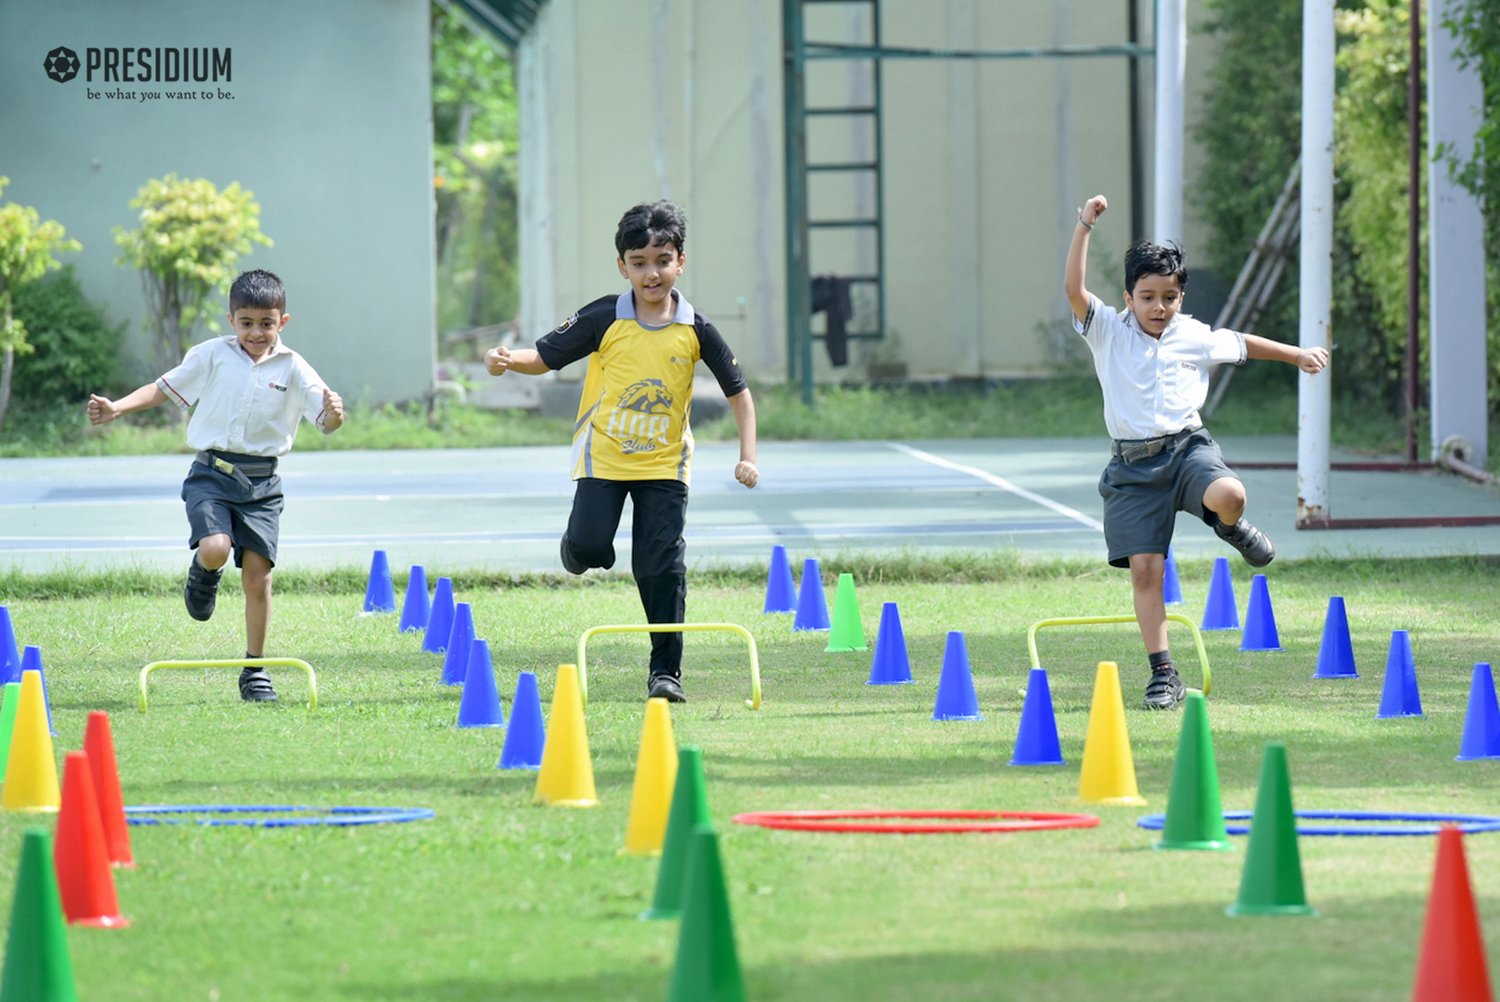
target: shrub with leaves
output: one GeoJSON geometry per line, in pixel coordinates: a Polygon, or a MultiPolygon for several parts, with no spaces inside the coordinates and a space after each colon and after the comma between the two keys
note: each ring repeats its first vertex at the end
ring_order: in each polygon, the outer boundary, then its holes
{"type": "MultiPolygon", "coordinates": [[[[14,297],[18,289],[61,265],[55,254],[82,250],[79,242],[67,237],[64,226],[52,220],[42,221],[36,208],[5,202],[0,208],[0,427],[9,407],[16,354],[31,352],[25,324],[14,315],[14,297]]],[[[0,195],[9,182],[8,178],[0,177],[0,195]]]]}
{"type": "Polygon", "coordinates": [[[64,402],[81,403],[89,392],[101,390],[118,382],[119,354],[125,331],[124,322],[111,323],[100,308],[86,297],[71,265],[18,288],[14,297],[15,318],[25,324],[32,351],[20,364],[14,399],[17,410],[64,402]]]}
{"type": "Polygon", "coordinates": [[[213,318],[236,274],[236,262],[258,244],[268,246],[273,242],[259,230],[260,207],[251,193],[233,182],[222,190],[206,179],[185,180],[170,174],[147,182],[129,204],[139,210],[139,229],[115,228],[115,239],[122,252],[118,262],[140,270],[153,333],[157,368],[164,371],[178,363],[192,342],[193,328],[201,321],[210,331],[219,329],[213,318]]]}

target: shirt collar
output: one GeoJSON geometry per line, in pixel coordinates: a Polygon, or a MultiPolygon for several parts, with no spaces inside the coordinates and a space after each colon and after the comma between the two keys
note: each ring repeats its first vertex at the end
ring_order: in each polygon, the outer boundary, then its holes
{"type": "MultiPolygon", "coordinates": [[[[231,333],[223,339],[230,350],[239,357],[247,361],[255,362],[239,344],[237,335],[231,333]]],[[[284,340],[278,336],[276,343],[264,358],[272,358],[283,354],[290,353],[291,349],[285,345],[284,340]]]]}
{"type": "MultiPolygon", "coordinates": [[[[671,322],[692,325],[694,321],[695,311],[691,304],[674,288],[671,293],[676,303],[675,309],[671,322]]],[[[616,320],[637,320],[632,290],[628,290],[617,297],[616,308],[616,320]]]]}

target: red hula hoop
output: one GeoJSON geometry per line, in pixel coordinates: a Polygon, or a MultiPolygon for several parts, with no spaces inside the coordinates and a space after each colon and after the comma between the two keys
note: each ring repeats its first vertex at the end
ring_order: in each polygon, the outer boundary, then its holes
{"type": "Polygon", "coordinates": [[[971,810],[955,811],[931,810],[911,811],[854,810],[850,811],[783,811],[742,813],[733,817],[735,823],[783,830],[841,833],[908,834],[951,834],[997,832],[1016,832],[1092,828],[1098,825],[1099,817],[1091,815],[1064,813],[971,810]],[[891,819],[917,823],[883,823],[891,819]],[[965,822],[969,823],[933,823],[934,821],[965,822]]]}

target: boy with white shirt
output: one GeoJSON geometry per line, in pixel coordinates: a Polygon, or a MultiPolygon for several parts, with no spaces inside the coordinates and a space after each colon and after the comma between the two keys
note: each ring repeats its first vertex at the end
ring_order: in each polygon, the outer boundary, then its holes
{"type": "Polygon", "coordinates": [[[1090,233],[1108,205],[1104,195],[1096,195],[1080,208],[1065,267],[1065,290],[1078,331],[1090,347],[1103,396],[1106,424],[1112,438],[1111,459],[1100,480],[1109,564],[1130,569],[1135,613],[1152,671],[1143,702],[1146,709],[1173,709],[1184,699],[1184,688],[1169,653],[1162,586],[1166,554],[1178,510],[1198,516],[1255,567],[1269,565],[1275,553],[1272,540],[1242,517],[1247,500],[1244,485],[1230,470],[1200,417],[1213,366],[1255,358],[1287,362],[1312,375],[1326,367],[1329,353],[1322,347],[1308,349],[1226,329],[1216,330],[1180,311],[1188,276],[1180,246],[1136,242],[1125,254],[1125,310],[1110,309],[1085,289],[1085,266],[1090,233]]]}
{"type": "MultiPolygon", "coordinates": [[[[194,345],[174,369],[116,401],[92,394],[86,407],[91,424],[106,424],[122,414],[154,407],[170,400],[184,411],[193,410],[187,426],[187,444],[198,452],[181,491],[190,524],[190,546],[197,550],[188,572],[183,598],[190,616],[202,622],[211,618],[223,565],[232,553],[241,570],[246,602],[246,656],[263,657],[271,605],[272,583],[283,500],[276,460],[291,449],[302,416],[327,435],[342,425],[344,417],[343,403],[301,356],[279,340],[289,319],[283,282],[271,272],[259,270],[242,273],[231,286],[228,318],[234,333],[194,345]]],[[[268,703],[278,698],[265,670],[246,667],[238,679],[242,700],[268,703]]]]}

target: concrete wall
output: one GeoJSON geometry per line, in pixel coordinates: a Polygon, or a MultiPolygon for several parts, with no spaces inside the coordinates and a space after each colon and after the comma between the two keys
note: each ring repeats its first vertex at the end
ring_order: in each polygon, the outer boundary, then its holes
{"type": "MultiPolygon", "coordinates": [[[[131,321],[130,354],[149,359],[145,305],[137,273],[117,263],[112,228],[138,225],[128,203],[145,181],[168,173],[209,179],[221,188],[236,180],[253,192],[262,209],[261,226],[276,245],[256,248],[239,266],[273,269],[287,282],[292,320],[285,337],[352,403],[412,399],[430,390],[435,355],[428,0],[258,0],[253,5],[227,0],[3,0],[0,9],[0,171],[12,180],[4,195],[64,224],[85,248],[72,257],[87,292],[114,318],[131,321]],[[230,50],[230,78],[199,83],[105,80],[102,67],[60,84],[44,73],[44,58],[59,45],[86,57],[86,49],[184,47],[230,50]],[[168,92],[197,94],[190,100],[168,99],[168,92]],[[135,98],[109,99],[116,90],[135,98]]],[[[131,377],[152,378],[143,360],[131,377]]]]}
{"type": "MultiPolygon", "coordinates": [[[[614,266],[613,230],[622,211],[635,202],[668,196],[685,204],[689,217],[688,267],[680,287],[717,322],[753,375],[779,381],[786,372],[780,4],[756,0],[549,0],[517,58],[522,103],[522,330],[528,340],[597,295],[623,288],[614,266]]],[[[1078,203],[1098,191],[1111,196],[1112,214],[1095,235],[1090,286],[1118,301],[1119,260],[1130,240],[1127,63],[1121,56],[1082,59],[952,60],[885,59],[883,66],[887,327],[900,336],[895,349],[916,376],[1000,377],[1048,372],[1055,357],[1049,334],[1067,323],[1060,274],[1078,203]]],[[[1128,37],[1122,5],[1085,0],[1029,5],[972,0],[881,0],[883,43],[956,50],[1120,44],[1128,37]]],[[[809,105],[860,104],[871,93],[869,63],[817,60],[808,67],[809,105]]],[[[815,231],[810,239],[813,274],[873,271],[873,243],[848,231],[815,231]]],[[[874,150],[871,129],[845,119],[813,118],[808,130],[811,160],[858,160],[874,150]]],[[[814,216],[851,216],[874,207],[869,183],[826,174],[813,176],[808,195],[814,216]]],[[[870,38],[867,7],[830,4],[807,6],[808,39],[863,42],[870,38]]],[[[815,352],[818,378],[861,378],[871,350],[855,344],[848,368],[833,369],[819,344],[815,352]]],[[[1203,41],[1189,43],[1189,123],[1206,61],[1203,41]]],[[[1149,198],[1151,62],[1142,69],[1149,198]]],[[[1190,198],[1186,210],[1190,247],[1199,226],[1190,198]]],[[[1149,44],[1151,4],[1143,4],[1142,36],[1149,44]]],[[[1189,24],[1201,19],[1201,4],[1192,3],[1189,24]]]]}

